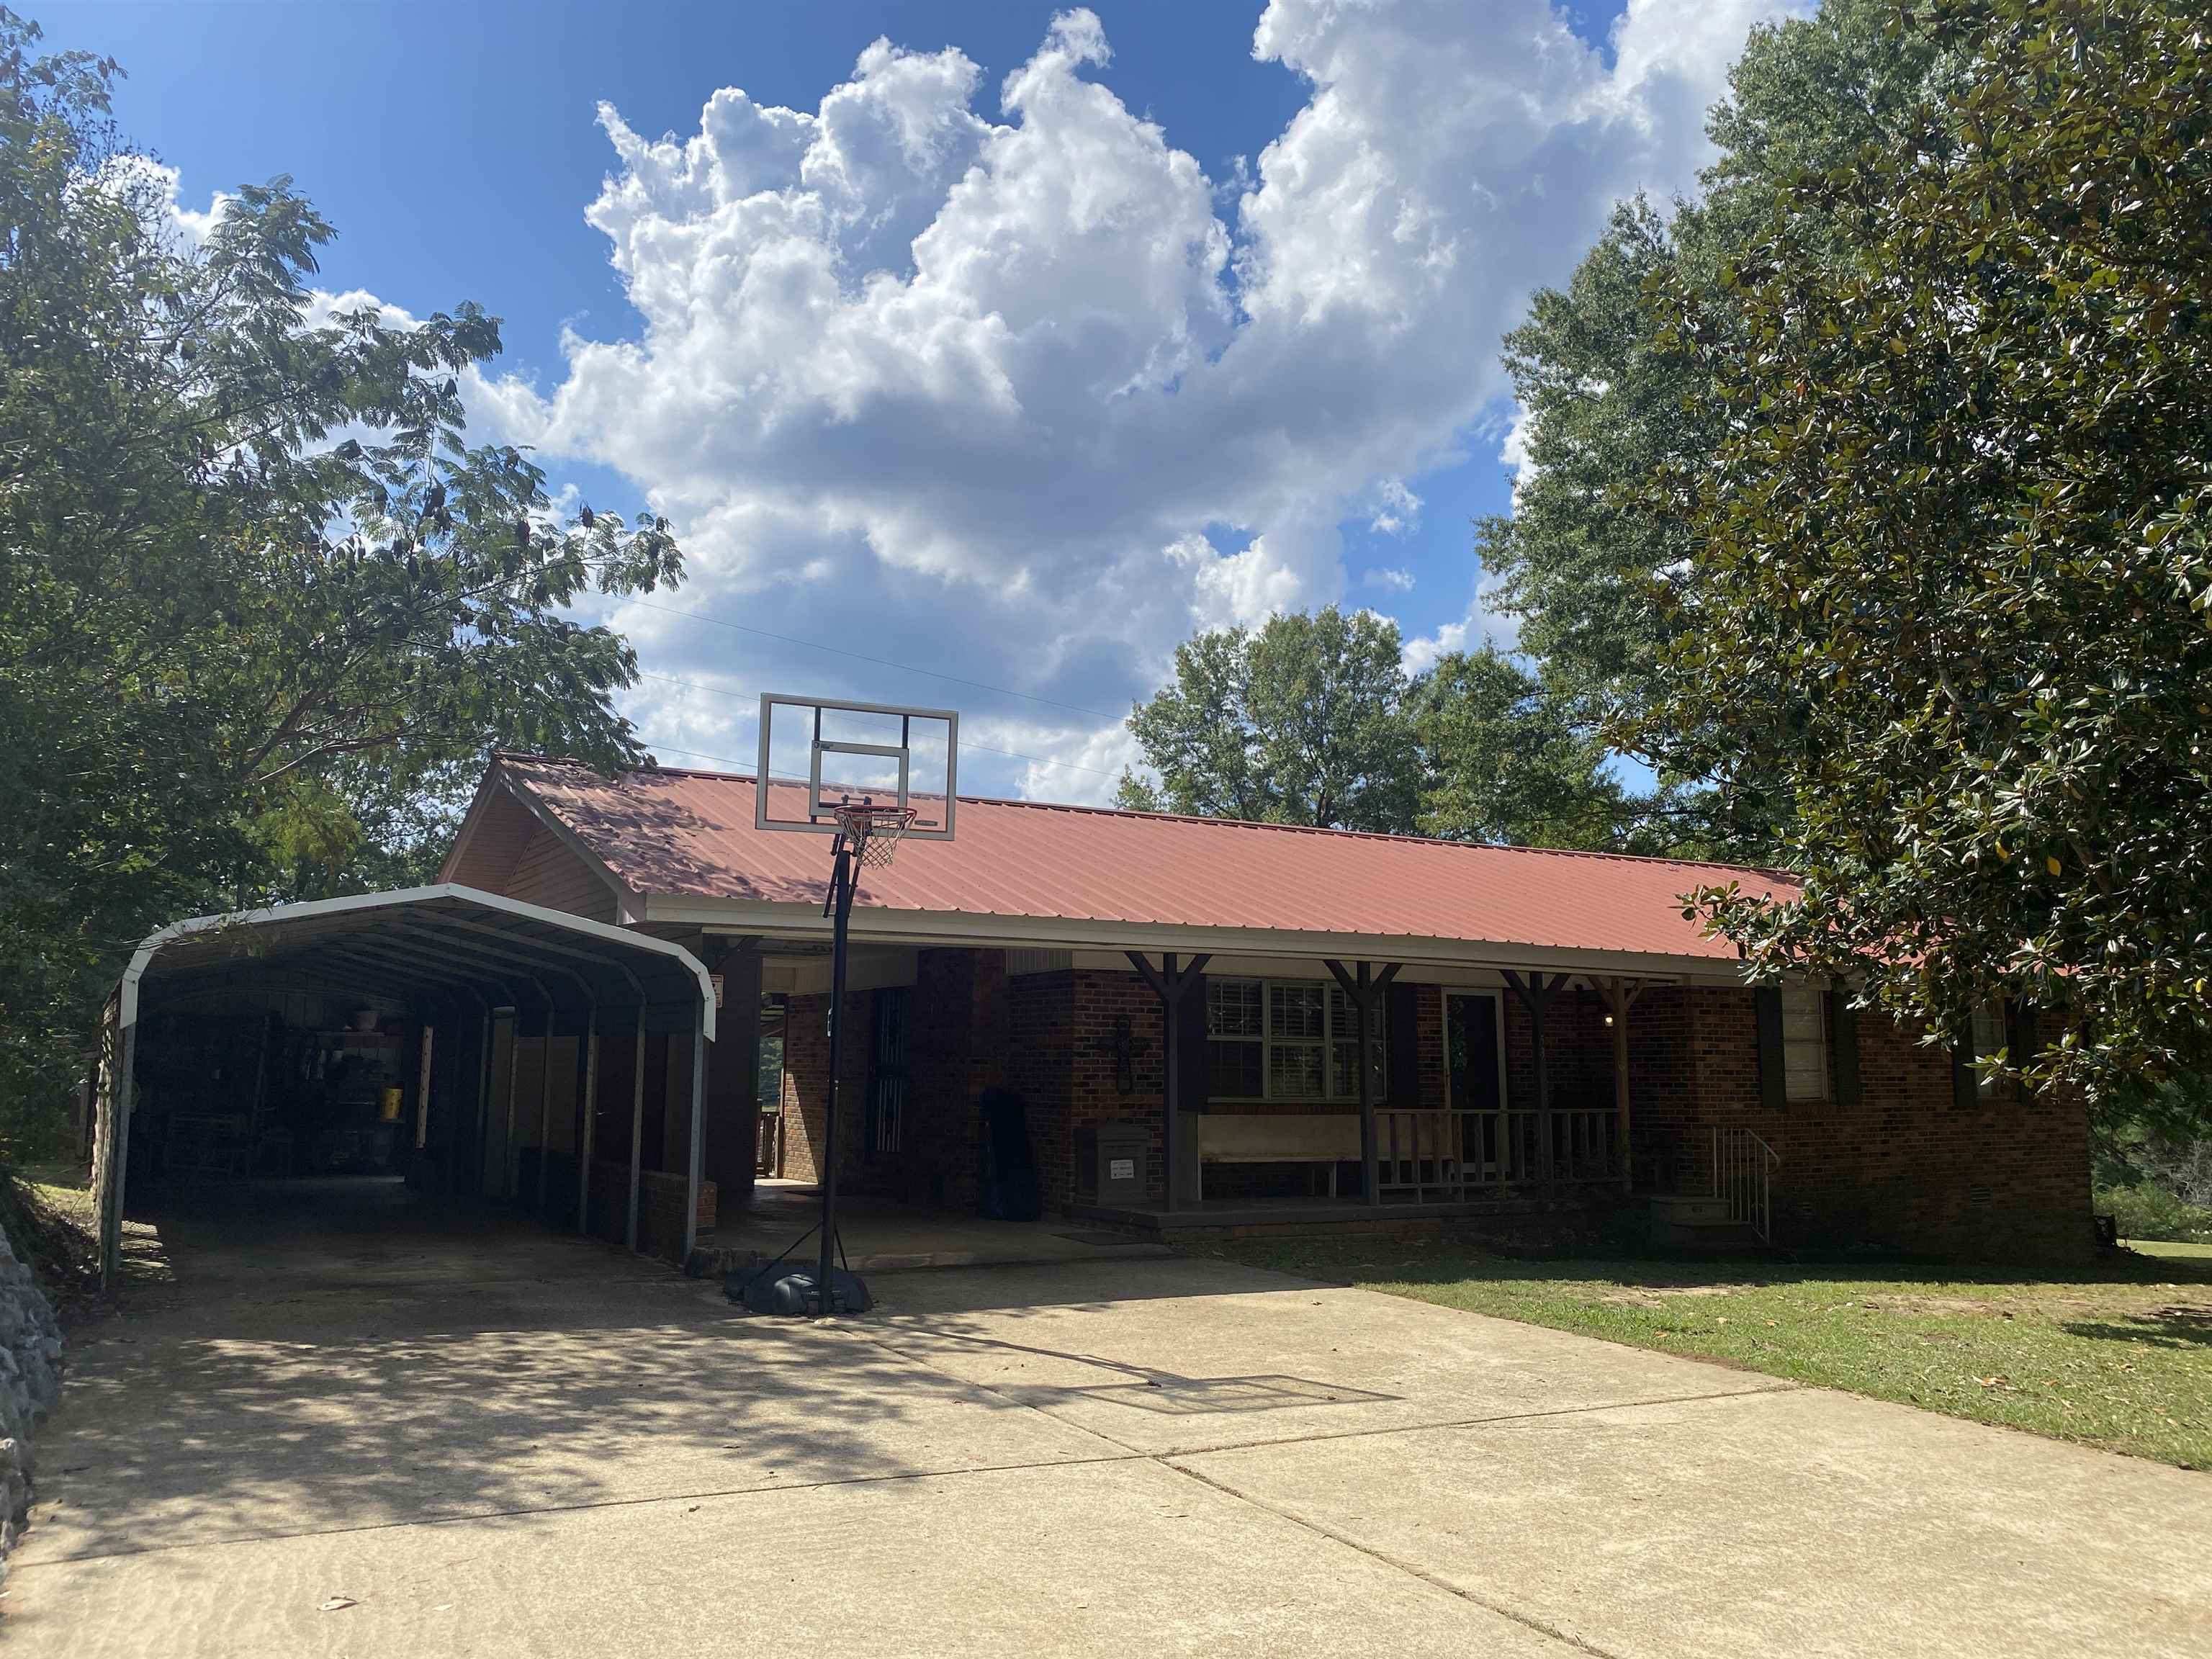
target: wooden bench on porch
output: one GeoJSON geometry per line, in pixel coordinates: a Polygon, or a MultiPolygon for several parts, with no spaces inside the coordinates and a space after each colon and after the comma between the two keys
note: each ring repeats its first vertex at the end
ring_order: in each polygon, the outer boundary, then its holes
{"type": "Polygon", "coordinates": [[[1258,1115],[1217,1112],[1182,1115],[1182,1142],[1194,1153],[1194,1197],[1202,1202],[1204,1164],[1294,1163],[1327,1165],[1329,1197],[1337,1196],[1337,1164],[1361,1160],[1360,1120],[1357,1114],[1258,1115]]]}

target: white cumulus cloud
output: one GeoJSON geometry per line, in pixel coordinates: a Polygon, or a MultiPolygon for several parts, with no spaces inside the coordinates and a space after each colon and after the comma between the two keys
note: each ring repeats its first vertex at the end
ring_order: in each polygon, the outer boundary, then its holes
{"type": "MultiPolygon", "coordinates": [[[[708,100],[695,134],[647,139],[603,106],[616,167],[590,212],[643,325],[634,342],[568,337],[558,384],[485,383],[484,422],[546,453],[620,470],[682,532],[693,574],[675,604],[752,627],[938,670],[968,688],[810,652],[635,605],[618,612],[653,671],[740,693],[806,688],[963,703],[997,748],[1064,763],[963,769],[978,784],[1083,799],[1104,794],[1128,754],[1113,724],[1192,629],[1342,597],[1341,522],[1407,531],[1421,504],[1406,481],[1448,462],[1504,389],[1497,347],[1534,285],[1563,278],[1620,194],[1687,189],[1705,152],[1702,120],[1750,26],[1784,0],[1632,0],[1606,55],[1577,38],[1544,0],[1274,0],[1257,19],[1253,52],[1305,82],[1306,105],[1237,176],[1218,180],[1115,94],[1107,33],[1088,9],[1056,17],[1034,56],[993,88],[957,47],[921,52],[878,40],[811,112],[763,106],[732,87],[708,100]]],[[[651,681],[636,709],[656,739],[720,755],[746,753],[744,702],[651,681]]],[[[1477,613],[1407,647],[1413,664],[1481,631],[1477,613]]]]}

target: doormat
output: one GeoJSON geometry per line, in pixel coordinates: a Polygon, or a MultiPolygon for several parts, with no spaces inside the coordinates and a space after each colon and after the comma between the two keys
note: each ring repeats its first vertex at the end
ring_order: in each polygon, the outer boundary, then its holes
{"type": "Polygon", "coordinates": [[[1060,1231],[1054,1236],[1070,1241],[1093,1246],[1107,1246],[1139,1242],[1128,1234],[1109,1231],[1060,1231]]]}

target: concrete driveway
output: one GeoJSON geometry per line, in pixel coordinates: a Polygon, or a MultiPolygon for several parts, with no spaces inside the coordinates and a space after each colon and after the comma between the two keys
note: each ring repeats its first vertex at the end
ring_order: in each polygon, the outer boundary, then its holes
{"type": "Polygon", "coordinates": [[[98,1655],[1206,1654],[2202,1656],[2212,1651],[2212,1479],[1597,1341],[1213,1262],[1168,1259],[910,1273],[878,1278],[878,1315],[830,1327],[742,1318],[715,1291],[602,1248],[489,1219],[322,1206],[179,1219],[165,1229],[179,1283],[81,1338],[60,1410],[40,1449],[40,1502],[16,1561],[0,1628],[23,1652],[98,1655]]]}

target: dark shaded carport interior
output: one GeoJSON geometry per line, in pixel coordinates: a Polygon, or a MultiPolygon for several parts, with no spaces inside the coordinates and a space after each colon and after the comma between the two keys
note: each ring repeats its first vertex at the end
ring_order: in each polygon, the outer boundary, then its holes
{"type": "Polygon", "coordinates": [[[394,1053],[403,1109],[386,1120],[379,1164],[424,1192],[509,1202],[551,1225],[581,1228],[680,1261],[690,1252],[700,1181],[699,1081],[715,1017],[712,981],[697,958],[675,944],[469,888],[447,884],[183,921],[154,934],[137,953],[112,1006],[117,1134],[102,1224],[113,1251],[125,1201],[171,1176],[153,1133],[174,1122],[162,1094],[213,1101],[205,1109],[252,1126],[226,1172],[250,1177],[296,1149],[282,1132],[260,1143],[272,1066],[265,1036],[254,1058],[240,1052],[227,1079],[194,1079],[187,1032],[217,1023],[280,1030],[289,1011],[361,1006],[380,1019],[374,1041],[394,1053]]]}

